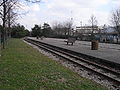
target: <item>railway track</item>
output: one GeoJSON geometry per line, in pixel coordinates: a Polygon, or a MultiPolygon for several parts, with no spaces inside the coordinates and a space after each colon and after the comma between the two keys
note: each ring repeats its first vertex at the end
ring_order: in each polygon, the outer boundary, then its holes
{"type": "Polygon", "coordinates": [[[120,90],[120,72],[116,70],[100,64],[96,63],[95,62],[84,59],[77,55],[74,55],[66,51],[60,49],[60,48],[44,43],[34,40],[25,38],[27,39],[24,40],[30,43],[36,45],[34,46],[38,46],[38,47],[48,51],[60,57],[64,58],[64,59],[69,61],[73,63],[86,69],[87,70],[88,70],[93,73],[104,78],[105,79],[111,82],[115,88],[119,88],[116,90],[120,90]]]}

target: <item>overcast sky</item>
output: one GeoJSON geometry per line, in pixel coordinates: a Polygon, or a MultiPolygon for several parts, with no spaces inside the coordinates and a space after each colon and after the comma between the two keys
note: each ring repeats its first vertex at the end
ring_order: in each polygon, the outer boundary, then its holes
{"type": "Polygon", "coordinates": [[[98,21],[98,25],[109,24],[110,24],[110,14],[113,9],[120,7],[120,0],[42,0],[42,2],[38,4],[27,4],[24,2],[20,3],[22,4],[23,11],[27,14],[21,16],[18,20],[19,23],[23,25],[28,29],[30,30],[34,25],[34,24],[38,24],[39,25],[44,23],[45,22],[49,23],[51,25],[55,22],[57,21],[60,22],[64,21],[69,20],[72,18],[73,18],[74,25],[79,26],[81,25],[80,23],[82,20],[82,25],[83,25],[88,24],[89,24],[88,21],[89,20],[91,15],[97,16],[96,17],[98,21]]]}

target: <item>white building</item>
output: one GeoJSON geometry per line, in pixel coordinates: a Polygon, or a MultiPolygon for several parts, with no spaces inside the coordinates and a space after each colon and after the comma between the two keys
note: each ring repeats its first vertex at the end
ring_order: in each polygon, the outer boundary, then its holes
{"type": "Polygon", "coordinates": [[[99,31],[99,30],[98,26],[93,26],[95,27],[89,26],[82,26],[80,27],[76,27],[76,29],[77,33],[82,34],[87,34],[98,33],[99,31]]]}

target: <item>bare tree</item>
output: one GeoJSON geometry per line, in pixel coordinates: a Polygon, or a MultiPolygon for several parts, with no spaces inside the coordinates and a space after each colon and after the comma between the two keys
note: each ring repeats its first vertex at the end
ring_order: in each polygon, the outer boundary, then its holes
{"type": "Polygon", "coordinates": [[[7,19],[7,23],[6,21],[7,27],[7,32],[6,33],[9,39],[11,36],[11,27],[16,24],[17,16],[18,18],[18,13],[14,12],[13,9],[10,9],[9,13],[8,11],[7,19]]]}
{"type": "MultiPolygon", "coordinates": [[[[112,14],[111,21],[114,27],[116,32],[117,32],[119,38],[120,36],[120,8],[117,9],[112,12],[112,14]]],[[[117,41],[118,43],[118,38],[117,41]]]]}
{"type": "Polygon", "coordinates": [[[60,27],[60,23],[56,22],[54,22],[52,26],[52,28],[55,34],[59,35],[60,33],[59,34],[60,29],[59,25],[60,27]]]}
{"type": "Polygon", "coordinates": [[[72,34],[73,23],[70,19],[70,21],[66,21],[65,24],[65,28],[67,29],[68,37],[72,34]]]}
{"type": "Polygon", "coordinates": [[[3,48],[5,48],[5,43],[7,35],[7,29],[6,31],[7,25],[7,21],[9,21],[10,19],[10,12],[17,4],[18,0],[1,0],[0,3],[1,7],[0,5],[0,17],[2,21],[3,30],[2,31],[3,44],[3,48]],[[9,20],[8,19],[9,16],[9,20]]]}
{"type": "Polygon", "coordinates": [[[65,31],[64,27],[64,24],[59,22],[55,22],[52,27],[53,31],[54,29],[54,33],[56,33],[58,35],[64,35],[64,29],[65,31]]]}
{"type": "MultiPolygon", "coordinates": [[[[21,0],[0,0],[0,18],[2,22],[2,26],[3,28],[2,33],[3,47],[4,49],[5,47],[5,43],[7,35],[7,31],[8,32],[6,28],[8,28],[8,26],[10,31],[10,26],[14,23],[15,20],[17,15],[14,11],[14,9],[17,9],[14,7],[19,7],[18,4],[18,2],[21,0]]],[[[25,0],[25,1],[33,3],[38,3],[42,0],[25,0]]]]}
{"type": "Polygon", "coordinates": [[[107,35],[108,31],[108,28],[107,30],[108,26],[105,24],[100,28],[99,29],[99,33],[98,31],[99,37],[99,41],[102,42],[104,41],[105,43],[108,33],[107,35]]]}
{"type": "Polygon", "coordinates": [[[59,23],[57,22],[54,23],[52,27],[54,31],[54,33],[55,31],[57,35],[62,35],[67,36],[65,38],[69,37],[71,35],[72,31],[73,23],[70,21],[65,21],[60,23],[59,21],[59,23]]]}
{"type": "Polygon", "coordinates": [[[91,25],[92,30],[91,33],[91,40],[95,39],[94,33],[95,31],[95,29],[97,25],[97,20],[95,16],[93,15],[92,15],[89,20],[89,22],[91,25]]]}

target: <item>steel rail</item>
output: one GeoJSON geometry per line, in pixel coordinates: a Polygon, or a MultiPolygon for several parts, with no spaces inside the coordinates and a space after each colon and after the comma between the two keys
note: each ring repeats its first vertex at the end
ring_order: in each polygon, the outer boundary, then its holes
{"type": "Polygon", "coordinates": [[[29,39],[26,39],[24,40],[35,45],[50,52],[55,54],[67,60],[72,62],[73,63],[81,66],[97,74],[98,75],[99,75],[111,80],[113,82],[114,86],[118,87],[119,89],[120,85],[120,80],[118,80],[112,77],[101,72],[96,71],[98,70],[93,69],[88,66],[83,65],[77,61],[72,59],[73,58],[84,61],[85,62],[91,65],[95,65],[93,66],[98,67],[104,69],[106,71],[107,71],[111,72],[115,74],[119,77],[120,73],[110,69],[106,67],[100,65],[93,62],[91,62],[79,57],[80,56],[76,56],[64,51],[58,50],[57,48],[49,47],[52,45],[48,46],[48,44],[45,44],[41,43],[38,41],[33,40],[29,39]]]}

